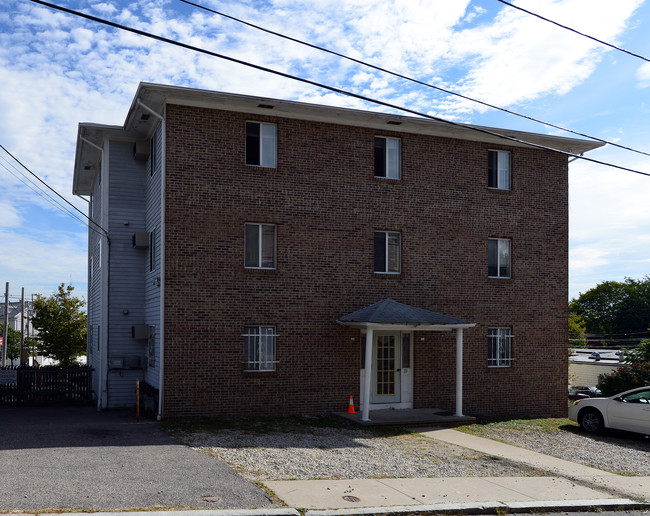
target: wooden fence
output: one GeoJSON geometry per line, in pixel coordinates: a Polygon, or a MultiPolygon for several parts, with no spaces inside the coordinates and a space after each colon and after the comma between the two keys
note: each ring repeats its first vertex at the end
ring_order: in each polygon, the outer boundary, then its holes
{"type": "Polygon", "coordinates": [[[38,367],[24,366],[16,367],[0,367],[0,405],[18,405],[39,404],[72,403],[82,404],[91,402],[93,398],[92,383],[92,368],[87,366],[69,367],[47,366],[38,367]]]}

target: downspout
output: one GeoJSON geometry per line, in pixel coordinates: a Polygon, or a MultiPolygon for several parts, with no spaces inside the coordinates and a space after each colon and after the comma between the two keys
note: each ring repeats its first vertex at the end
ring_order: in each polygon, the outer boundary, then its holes
{"type": "Polygon", "coordinates": [[[463,327],[456,328],[456,412],[455,416],[459,417],[463,417],[463,327]]]}
{"type": "Polygon", "coordinates": [[[365,364],[364,391],[362,394],[362,421],[366,422],[370,422],[369,409],[371,393],[372,374],[373,356],[374,332],[373,327],[368,327],[366,335],[365,364]]]}
{"type": "Polygon", "coordinates": [[[159,380],[158,420],[162,419],[163,415],[164,399],[164,358],[165,330],[164,317],[165,313],[164,309],[165,297],[165,211],[166,189],[166,122],[165,117],[161,115],[137,99],[137,104],[145,110],[160,120],[161,124],[161,145],[162,149],[161,156],[160,185],[160,236],[159,240],[160,244],[160,304],[159,308],[160,314],[160,329],[159,327],[160,341],[159,345],[160,353],[159,380]]]}

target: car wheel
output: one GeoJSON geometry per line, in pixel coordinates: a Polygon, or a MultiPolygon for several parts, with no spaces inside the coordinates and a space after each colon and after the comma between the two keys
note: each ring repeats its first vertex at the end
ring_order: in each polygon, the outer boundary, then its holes
{"type": "Polygon", "coordinates": [[[603,430],[604,424],[602,416],[598,410],[590,408],[586,408],[581,411],[579,417],[579,423],[582,430],[589,433],[598,433],[603,430]]]}

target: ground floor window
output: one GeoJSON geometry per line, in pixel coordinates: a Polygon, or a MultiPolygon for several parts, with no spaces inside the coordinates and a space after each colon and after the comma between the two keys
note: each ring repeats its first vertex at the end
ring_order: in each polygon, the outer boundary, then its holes
{"type": "Polygon", "coordinates": [[[247,371],[275,371],[276,365],[276,333],[274,327],[266,326],[247,326],[244,336],[244,369],[247,371]]]}
{"type": "Polygon", "coordinates": [[[510,367],[512,363],[512,349],[511,342],[513,337],[510,328],[490,328],[488,331],[488,367],[510,367]]]}

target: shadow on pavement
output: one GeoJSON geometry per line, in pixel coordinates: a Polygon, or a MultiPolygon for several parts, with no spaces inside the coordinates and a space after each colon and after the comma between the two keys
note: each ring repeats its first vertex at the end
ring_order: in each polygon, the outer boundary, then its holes
{"type": "Polygon", "coordinates": [[[146,507],[244,508],[269,506],[272,502],[261,489],[239,476],[226,464],[177,442],[163,431],[159,423],[147,420],[136,421],[133,413],[124,411],[97,411],[92,407],[0,407],[0,463],[2,467],[0,478],[0,510],[36,511],[51,508],[109,510],[146,507]]]}

